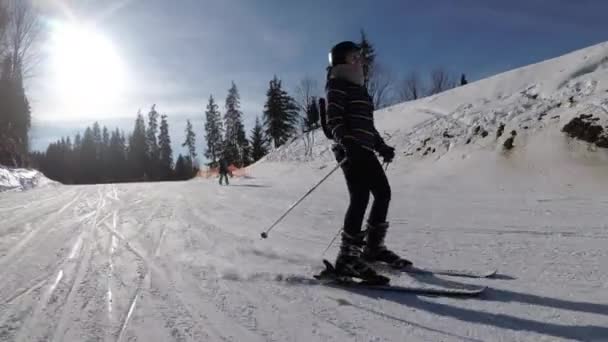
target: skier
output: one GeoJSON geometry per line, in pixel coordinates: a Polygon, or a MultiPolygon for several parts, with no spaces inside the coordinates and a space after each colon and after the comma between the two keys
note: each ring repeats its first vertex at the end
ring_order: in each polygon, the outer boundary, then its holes
{"type": "Polygon", "coordinates": [[[350,204],[345,215],[340,250],[335,263],[337,273],[362,279],[375,279],[382,278],[368,263],[383,262],[397,268],[402,268],[413,264],[408,260],[402,258],[385,246],[384,241],[389,225],[386,221],[391,194],[391,189],[384,171],[374,152],[378,153],[386,163],[391,163],[395,155],[394,148],[387,145],[374,126],[374,107],[364,83],[363,57],[360,46],[350,41],[345,41],[334,46],[330,51],[326,85],[327,101],[327,127],[335,143],[332,148],[338,162],[342,162],[346,158],[342,168],[350,196],[350,204]],[[366,226],[366,230],[362,230],[363,219],[369,200],[370,191],[374,195],[374,200],[366,226]]]}
{"type": "Polygon", "coordinates": [[[229,185],[228,177],[229,171],[227,163],[225,159],[223,157],[219,162],[219,173],[220,177],[219,180],[219,184],[222,185],[222,180],[225,179],[226,185],[229,185]]]}

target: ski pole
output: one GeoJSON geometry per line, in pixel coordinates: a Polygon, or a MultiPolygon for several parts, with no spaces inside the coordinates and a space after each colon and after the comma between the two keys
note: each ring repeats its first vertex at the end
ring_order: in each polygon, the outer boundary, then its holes
{"type": "Polygon", "coordinates": [[[333,244],[336,239],[342,230],[342,228],[341,226],[336,234],[330,242],[326,248],[323,252],[321,256],[322,258],[325,254],[330,248],[333,244]]]}
{"type": "Polygon", "coordinates": [[[273,223],[266,231],[261,233],[261,237],[265,240],[268,236],[268,233],[285,217],[286,217],[291,210],[292,210],[303,200],[311,193],[320,185],[331,175],[348,160],[345,158],[338,164],[324,177],[306,193],[298,200],[289,207],[286,212],[273,223]]]}

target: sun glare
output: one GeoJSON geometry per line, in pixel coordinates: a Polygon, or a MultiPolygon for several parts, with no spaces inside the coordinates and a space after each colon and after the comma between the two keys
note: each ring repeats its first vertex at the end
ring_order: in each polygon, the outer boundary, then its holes
{"type": "Polygon", "coordinates": [[[53,71],[55,82],[54,86],[58,96],[67,104],[73,107],[85,107],[115,100],[121,93],[125,87],[126,77],[123,63],[111,41],[102,35],[85,27],[68,24],[58,24],[53,27],[51,52],[53,60],[53,71]]]}

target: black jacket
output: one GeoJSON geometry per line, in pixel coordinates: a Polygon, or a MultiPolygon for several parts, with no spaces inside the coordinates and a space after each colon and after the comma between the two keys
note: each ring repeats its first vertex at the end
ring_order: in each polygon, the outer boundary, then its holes
{"type": "Polygon", "coordinates": [[[222,174],[227,174],[229,172],[228,168],[228,164],[223,160],[222,159],[219,163],[219,173],[222,174]]]}
{"type": "Polygon", "coordinates": [[[374,116],[373,118],[374,106],[366,88],[343,79],[333,78],[328,80],[326,88],[327,94],[327,125],[331,133],[334,140],[339,143],[344,143],[346,139],[350,139],[362,147],[373,151],[384,142],[374,125],[374,116]]]}

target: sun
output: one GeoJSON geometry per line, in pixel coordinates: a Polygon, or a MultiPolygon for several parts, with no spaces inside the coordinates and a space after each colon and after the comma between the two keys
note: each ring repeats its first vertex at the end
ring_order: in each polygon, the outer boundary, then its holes
{"type": "Polygon", "coordinates": [[[62,101],[75,109],[106,103],[116,100],[124,90],[126,85],[126,76],[124,63],[112,42],[101,34],[85,26],[65,23],[56,23],[52,28],[50,52],[52,57],[53,88],[62,101]]]}

